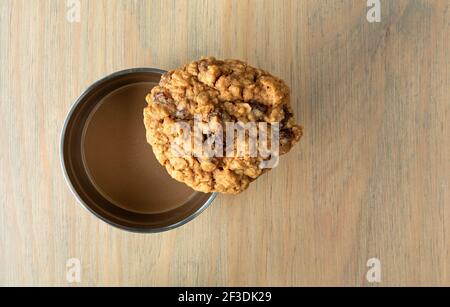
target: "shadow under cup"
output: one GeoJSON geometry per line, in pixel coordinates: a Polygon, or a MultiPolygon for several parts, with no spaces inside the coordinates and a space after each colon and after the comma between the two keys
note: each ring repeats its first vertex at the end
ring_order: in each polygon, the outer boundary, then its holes
{"type": "Polygon", "coordinates": [[[154,156],[150,145],[146,142],[145,129],[143,122],[143,110],[146,106],[145,97],[158,82],[165,71],[148,68],[140,68],[117,72],[98,81],[91,86],[79,97],[68,114],[61,136],[61,163],[68,184],[80,203],[90,211],[107,223],[125,230],[140,232],[159,232],[169,230],[182,225],[193,219],[210,205],[216,195],[197,192],[170,177],[154,156]]]}

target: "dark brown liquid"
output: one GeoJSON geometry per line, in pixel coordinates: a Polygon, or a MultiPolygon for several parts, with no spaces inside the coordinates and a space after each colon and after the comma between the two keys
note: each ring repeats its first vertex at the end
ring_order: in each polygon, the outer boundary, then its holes
{"type": "Polygon", "coordinates": [[[155,84],[149,83],[137,83],[120,88],[102,99],[97,108],[91,115],[84,134],[84,162],[90,174],[91,180],[101,193],[111,202],[124,209],[139,213],[162,213],[183,205],[195,192],[188,187],[171,178],[155,158],[150,145],[146,142],[145,129],[143,122],[143,109],[146,105],[145,98],[147,94],[155,84]]]}

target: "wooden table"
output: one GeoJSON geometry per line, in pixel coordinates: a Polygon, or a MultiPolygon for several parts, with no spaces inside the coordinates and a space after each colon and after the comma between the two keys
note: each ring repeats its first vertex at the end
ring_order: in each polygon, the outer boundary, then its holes
{"type": "Polygon", "coordinates": [[[231,1],[119,1],[81,0],[80,23],[76,22],[66,0],[0,0],[0,285],[70,285],[66,279],[66,261],[70,258],[81,259],[82,285],[181,285],[186,286],[373,285],[366,280],[367,260],[374,257],[381,261],[381,285],[450,285],[450,0],[382,1],[380,23],[369,23],[365,17],[368,10],[365,0],[231,1]],[[300,144],[283,159],[279,167],[261,178],[240,196],[220,196],[206,212],[192,222],[174,231],[156,235],[138,235],[117,230],[100,221],[79,206],[66,185],[59,164],[59,134],[69,107],[82,90],[94,81],[117,70],[144,66],[171,69],[203,55],[244,59],[285,79],[292,88],[295,111],[306,132],[300,144]]]}

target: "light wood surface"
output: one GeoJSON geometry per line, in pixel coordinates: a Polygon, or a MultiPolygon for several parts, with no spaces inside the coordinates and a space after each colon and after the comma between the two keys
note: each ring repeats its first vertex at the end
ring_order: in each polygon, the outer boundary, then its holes
{"type": "Polygon", "coordinates": [[[382,1],[381,23],[370,23],[366,19],[366,0],[230,1],[147,1],[81,0],[80,23],[68,23],[66,0],[0,0],[0,285],[70,285],[66,280],[66,260],[75,257],[82,262],[82,285],[173,285],[194,286],[371,285],[366,281],[367,259],[375,257],[381,260],[382,285],[450,285],[450,0],[423,1],[382,1]],[[80,92],[94,81],[117,70],[143,66],[170,69],[204,55],[244,59],[285,79],[292,89],[297,119],[305,128],[305,134],[299,146],[283,159],[279,167],[261,178],[240,196],[220,196],[208,210],[192,222],[174,231],[155,235],[138,235],[117,230],[100,221],[79,206],[66,185],[59,164],[59,134],[67,111],[80,92]]]}

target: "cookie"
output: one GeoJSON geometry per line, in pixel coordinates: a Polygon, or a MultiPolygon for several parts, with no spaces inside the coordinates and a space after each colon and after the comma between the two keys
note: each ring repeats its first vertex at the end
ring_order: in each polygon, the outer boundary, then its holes
{"type": "Polygon", "coordinates": [[[294,113],[290,103],[290,91],[287,85],[280,79],[263,70],[254,68],[239,60],[218,60],[213,57],[207,57],[166,73],[162,77],[158,86],[154,87],[146,98],[148,105],[144,110],[144,121],[147,134],[147,141],[151,144],[155,156],[173,178],[186,184],[195,190],[206,193],[215,192],[230,194],[237,194],[248,188],[249,184],[276,164],[279,155],[287,153],[302,137],[302,127],[295,123],[294,113]]]}

